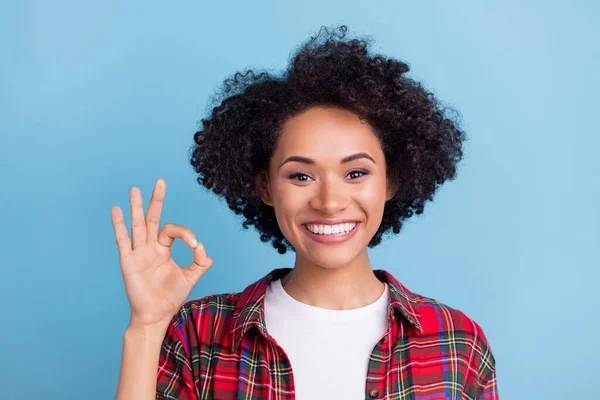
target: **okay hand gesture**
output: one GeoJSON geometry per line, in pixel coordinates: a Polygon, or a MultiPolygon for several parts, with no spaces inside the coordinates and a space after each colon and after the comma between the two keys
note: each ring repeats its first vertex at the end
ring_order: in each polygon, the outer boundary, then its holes
{"type": "Polygon", "coordinates": [[[212,260],[207,254],[202,244],[196,240],[192,231],[185,226],[169,223],[165,224],[159,234],[159,222],[166,189],[166,182],[160,178],[156,181],[146,218],[144,214],[140,189],[134,186],[130,191],[131,220],[132,228],[132,242],[129,238],[122,211],[118,206],[114,206],[111,211],[115,237],[120,257],[121,270],[131,311],[130,326],[143,329],[161,326],[166,327],[171,319],[185,300],[199,279],[212,266],[212,260]],[[176,238],[180,238],[193,249],[193,262],[185,268],[179,267],[171,257],[171,246],[176,238]]]}

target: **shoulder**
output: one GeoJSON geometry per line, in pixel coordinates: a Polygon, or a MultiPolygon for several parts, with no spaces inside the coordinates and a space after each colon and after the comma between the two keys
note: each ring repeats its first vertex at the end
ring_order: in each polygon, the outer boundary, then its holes
{"type": "Polygon", "coordinates": [[[428,297],[412,292],[415,308],[419,315],[422,327],[422,334],[428,336],[433,335],[442,338],[451,344],[463,349],[463,356],[467,357],[470,365],[477,370],[480,378],[484,380],[495,372],[495,361],[491,346],[481,325],[463,311],[446,304],[433,298],[428,297]]]}
{"type": "Polygon", "coordinates": [[[177,328],[190,322],[190,321],[197,322],[201,320],[210,320],[211,318],[226,317],[234,312],[240,293],[225,293],[223,294],[213,294],[197,299],[189,300],[182,305],[173,317],[170,324],[177,328]]]}
{"type": "Polygon", "coordinates": [[[450,306],[436,299],[417,294],[413,292],[413,303],[416,307],[415,308],[420,317],[421,322],[424,332],[431,331],[449,330],[463,332],[467,334],[476,336],[481,339],[485,336],[481,327],[476,321],[461,310],[450,306]]]}
{"type": "Polygon", "coordinates": [[[227,339],[232,318],[241,293],[224,293],[222,294],[212,294],[197,299],[189,300],[182,304],[171,320],[166,334],[165,341],[175,341],[181,344],[186,352],[189,356],[193,347],[197,346],[201,343],[209,344],[217,341],[221,343],[227,339]]]}

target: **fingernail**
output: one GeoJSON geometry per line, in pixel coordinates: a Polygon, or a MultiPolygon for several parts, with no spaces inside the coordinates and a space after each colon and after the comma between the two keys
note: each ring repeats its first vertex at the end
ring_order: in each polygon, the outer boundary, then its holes
{"type": "Polygon", "coordinates": [[[192,242],[193,247],[197,247],[198,243],[196,239],[194,238],[193,237],[192,242]]]}

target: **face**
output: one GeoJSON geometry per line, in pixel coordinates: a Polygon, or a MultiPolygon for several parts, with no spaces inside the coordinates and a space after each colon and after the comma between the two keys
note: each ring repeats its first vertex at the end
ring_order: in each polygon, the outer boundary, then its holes
{"type": "Polygon", "coordinates": [[[384,153],[372,128],[352,112],[339,108],[318,106],[312,108],[286,121],[271,160],[268,174],[257,176],[257,186],[264,202],[274,207],[278,224],[283,234],[295,248],[297,261],[310,262],[325,268],[341,268],[366,255],[366,246],[379,228],[382,219],[385,201],[390,199],[393,193],[388,189],[384,153]]]}

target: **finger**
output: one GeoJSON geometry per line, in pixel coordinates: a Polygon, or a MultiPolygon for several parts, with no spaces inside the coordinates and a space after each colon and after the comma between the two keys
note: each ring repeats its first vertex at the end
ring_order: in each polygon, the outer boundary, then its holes
{"type": "Polygon", "coordinates": [[[158,243],[162,246],[166,247],[170,247],[173,243],[176,238],[181,238],[186,244],[192,248],[195,248],[197,245],[197,241],[192,231],[188,228],[184,226],[176,224],[170,223],[166,223],[161,231],[158,236],[158,243]]]}
{"type": "Polygon", "coordinates": [[[132,218],[132,235],[133,249],[137,248],[137,247],[146,243],[146,223],[143,210],[141,190],[135,186],[130,189],[131,220],[132,218]]]}
{"type": "Polygon", "coordinates": [[[166,188],[166,182],[159,178],[156,183],[153,192],[146,218],[147,234],[147,243],[156,243],[158,239],[158,235],[161,212],[164,201],[166,188]]]}
{"type": "Polygon", "coordinates": [[[124,258],[128,256],[131,252],[131,243],[129,238],[127,229],[125,225],[122,211],[119,206],[114,206],[111,210],[111,214],[115,237],[120,257],[120,258],[124,258]]]}
{"type": "Polygon", "coordinates": [[[202,243],[198,243],[194,250],[194,260],[188,267],[184,268],[184,273],[188,281],[192,287],[196,284],[199,279],[205,274],[208,269],[212,266],[213,262],[212,258],[208,255],[202,243]]]}

